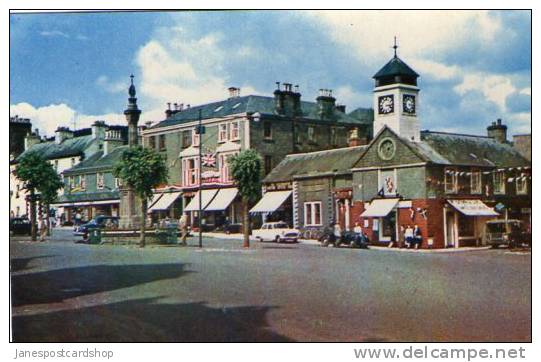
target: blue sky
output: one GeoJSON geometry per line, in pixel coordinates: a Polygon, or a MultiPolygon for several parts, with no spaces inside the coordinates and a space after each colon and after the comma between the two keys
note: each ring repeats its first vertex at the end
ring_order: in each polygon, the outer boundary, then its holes
{"type": "Polygon", "coordinates": [[[346,104],[348,111],[372,105],[372,75],[391,58],[393,35],[398,37],[400,57],[421,75],[419,108],[422,128],[427,129],[485,134],[487,125],[498,117],[508,124],[511,134],[531,132],[531,18],[529,11],[478,12],[472,11],[436,12],[394,11],[300,12],[229,11],[221,12],[42,14],[11,14],[10,19],[10,113],[32,118],[36,127],[50,135],[58,125],[86,126],[98,119],[122,124],[130,73],[135,74],[143,121],[160,121],[167,101],[193,105],[226,98],[228,86],[240,86],[242,95],[253,94],[271,95],[276,81],[286,81],[300,85],[303,100],[314,100],[319,87],[333,89],[338,103],[346,104]]]}

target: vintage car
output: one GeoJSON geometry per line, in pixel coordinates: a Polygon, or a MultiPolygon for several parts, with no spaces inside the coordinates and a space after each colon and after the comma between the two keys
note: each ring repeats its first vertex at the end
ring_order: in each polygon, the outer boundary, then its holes
{"type": "Polygon", "coordinates": [[[507,220],[495,220],[487,221],[485,225],[485,235],[487,244],[495,248],[499,247],[501,245],[505,245],[511,248],[522,246],[531,246],[531,236],[524,229],[522,221],[513,219],[509,219],[507,220]]]}
{"type": "Polygon", "coordinates": [[[30,235],[31,233],[31,224],[29,219],[25,217],[18,217],[10,219],[9,229],[10,231],[10,235],[30,235]]]}
{"type": "Polygon", "coordinates": [[[104,228],[108,225],[113,225],[118,226],[119,221],[119,217],[112,216],[108,216],[100,215],[93,219],[87,223],[74,227],[74,235],[78,236],[82,236],[86,238],[89,228],[94,228],[98,227],[100,228],[104,228]]]}
{"type": "Polygon", "coordinates": [[[290,228],[285,222],[272,222],[264,223],[260,229],[254,230],[253,229],[252,234],[259,242],[268,241],[274,241],[278,243],[283,242],[297,242],[299,235],[299,231],[295,229],[290,228]]]}

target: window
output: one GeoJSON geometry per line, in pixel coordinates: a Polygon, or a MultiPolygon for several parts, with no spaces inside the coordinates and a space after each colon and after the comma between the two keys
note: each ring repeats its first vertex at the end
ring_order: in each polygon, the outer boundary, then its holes
{"type": "Polygon", "coordinates": [[[458,173],[456,169],[450,168],[446,168],[445,171],[445,192],[448,193],[457,193],[458,189],[458,173]]]}
{"type": "Polygon", "coordinates": [[[72,168],[75,164],[75,158],[71,158],[71,166],[72,168]]]}
{"type": "Polygon", "coordinates": [[[308,129],[308,140],[313,142],[314,140],[315,142],[315,130],[313,126],[309,126],[308,129]]]}
{"type": "Polygon", "coordinates": [[[233,156],[237,154],[237,152],[233,153],[225,154],[220,154],[219,157],[219,164],[221,180],[223,182],[229,182],[233,181],[232,175],[230,174],[229,163],[229,159],[233,156]]]}
{"type": "Polygon", "coordinates": [[[228,125],[225,123],[221,123],[223,124],[219,124],[218,129],[219,127],[218,138],[218,142],[223,142],[227,141],[228,125]]]}
{"type": "Polygon", "coordinates": [[[517,177],[516,180],[516,193],[520,195],[523,195],[528,193],[528,186],[527,177],[517,177]]]}
{"type": "Polygon", "coordinates": [[[495,171],[494,174],[494,193],[497,194],[504,194],[505,192],[505,175],[503,171],[495,171]]]}
{"type": "Polygon", "coordinates": [[[73,176],[69,176],[68,181],[69,185],[69,189],[72,190],[75,186],[75,181],[73,176]]]}
{"type": "Polygon", "coordinates": [[[115,185],[115,189],[116,187],[117,189],[121,187],[121,180],[119,178],[115,178],[114,181],[115,185]]]}
{"type": "Polygon", "coordinates": [[[81,190],[82,191],[86,190],[86,179],[85,175],[81,175],[80,178],[79,187],[81,190]]]}
{"type": "Polygon", "coordinates": [[[198,169],[199,165],[198,158],[194,156],[194,158],[185,159],[182,161],[183,165],[183,186],[192,186],[198,184],[198,180],[199,176],[198,169]]]}
{"type": "Polygon", "coordinates": [[[482,185],[481,172],[477,170],[475,170],[471,172],[471,193],[474,194],[480,194],[482,191],[482,185]]]}
{"type": "Polygon", "coordinates": [[[97,173],[96,176],[96,183],[97,189],[103,189],[104,187],[104,174],[102,173],[97,173]]]}
{"type": "Polygon", "coordinates": [[[238,140],[240,137],[239,126],[239,122],[237,121],[230,123],[230,139],[233,140],[238,140]]]}
{"type": "Polygon", "coordinates": [[[304,205],[304,222],[305,226],[322,226],[321,217],[321,202],[305,202],[304,205]]]}
{"type": "Polygon", "coordinates": [[[271,122],[267,122],[269,121],[263,123],[264,130],[264,138],[267,139],[272,139],[272,129],[271,122]]]}
{"type": "Polygon", "coordinates": [[[199,146],[200,135],[196,133],[196,129],[193,129],[192,132],[192,145],[195,146],[199,146]]]}
{"type": "Polygon", "coordinates": [[[295,144],[301,144],[302,142],[302,140],[300,132],[300,127],[298,125],[294,125],[294,138],[295,144]]]}
{"type": "Polygon", "coordinates": [[[338,144],[337,139],[337,131],[336,127],[331,127],[330,132],[330,142],[332,146],[336,146],[338,144]]]}
{"type": "Polygon", "coordinates": [[[192,144],[192,131],[190,130],[186,130],[181,132],[182,141],[181,139],[182,144],[182,148],[187,148],[191,146],[192,144]]]}
{"type": "Polygon", "coordinates": [[[154,136],[150,136],[148,139],[148,147],[152,149],[155,149],[156,147],[156,143],[155,138],[154,136]]]}
{"type": "Polygon", "coordinates": [[[265,155],[264,158],[264,167],[265,175],[269,174],[271,172],[272,168],[272,156],[270,155],[265,155]]]}
{"type": "Polygon", "coordinates": [[[165,150],[166,148],[166,138],[165,134],[161,134],[163,135],[159,135],[159,150],[165,150]]]}

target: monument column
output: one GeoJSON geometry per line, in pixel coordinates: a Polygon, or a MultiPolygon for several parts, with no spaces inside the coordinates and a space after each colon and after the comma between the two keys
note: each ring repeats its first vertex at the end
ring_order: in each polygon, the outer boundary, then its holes
{"type": "MultiPolygon", "coordinates": [[[[126,229],[139,228],[141,220],[139,208],[140,201],[136,197],[134,192],[128,185],[122,185],[119,190],[120,192],[120,219],[119,223],[120,228],[126,229]]],[[[128,92],[129,96],[128,101],[128,106],[124,112],[128,125],[128,147],[136,147],[138,144],[138,123],[141,112],[137,105],[136,90],[133,81],[134,76],[130,75],[131,83],[128,92]]]]}

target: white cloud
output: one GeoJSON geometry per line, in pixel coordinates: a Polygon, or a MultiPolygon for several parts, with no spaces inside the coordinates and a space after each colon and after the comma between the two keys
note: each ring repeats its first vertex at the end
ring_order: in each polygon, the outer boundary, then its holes
{"type": "Polygon", "coordinates": [[[347,112],[353,111],[356,108],[361,105],[372,107],[372,94],[363,92],[362,93],[357,91],[349,85],[339,87],[334,90],[334,94],[337,103],[347,105],[347,112]]]}
{"type": "Polygon", "coordinates": [[[107,76],[103,75],[102,75],[97,78],[95,83],[106,91],[110,93],[116,93],[125,92],[127,88],[127,85],[123,82],[117,81],[119,82],[111,82],[107,76]]]}
{"type": "Polygon", "coordinates": [[[54,131],[60,126],[66,126],[73,129],[74,119],[76,124],[77,129],[88,127],[97,120],[104,120],[109,124],[125,124],[125,118],[123,114],[117,114],[113,113],[97,115],[87,115],[79,113],[65,104],[53,104],[42,107],[35,107],[28,103],[23,102],[18,104],[10,105],[10,116],[18,116],[30,119],[34,128],[38,128],[41,135],[54,135],[54,131]]]}
{"type": "Polygon", "coordinates": [[[42,31],[41,30],[40,35],[47,37],[60,37],[69,38],[69,35],[63,32],[56,30],[53,30],[49,31],[42,31]]]}
{"type": "Polygon", "coordinates": [[[463,95],[470,91],[480,91],[485,97],[499,106],[502,111],[506,111],[506,98],[517,90],[516,89],[508,77],[499,75],[489,75],[481,73],[466,74],[461,83],[454,87],[454,91],[461,95],[463,95]]]}

